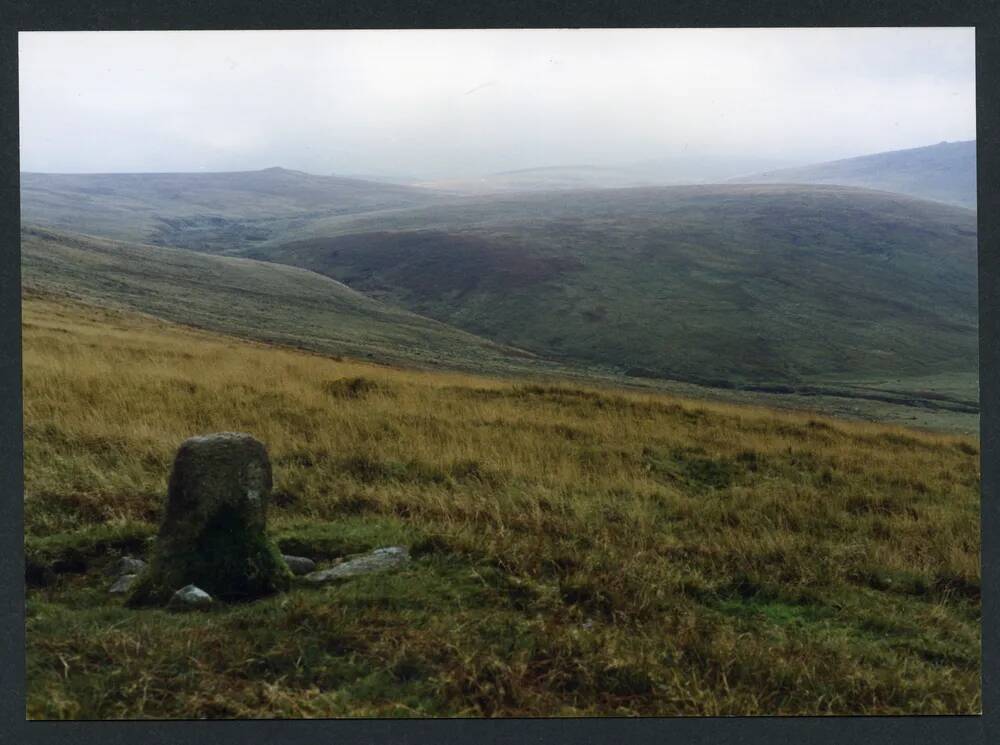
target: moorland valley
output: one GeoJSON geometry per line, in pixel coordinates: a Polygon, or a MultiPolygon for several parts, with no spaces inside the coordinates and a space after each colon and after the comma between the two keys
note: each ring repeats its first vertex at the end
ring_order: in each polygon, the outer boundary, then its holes
{"type": "Polygon", "coordinates": [[[700,183],[675,183],[667,168],[540,168],[463,183],[390,183],[274,168],[233,173],[21,174],[25,431],[25,545],[28,561],[28,715],[34,718],[674,714],[968,713],[979,711],[978,352],[975,143],[952,143],[700,183]],[[275,468],[270,530],[281,550],[330,561],[385,545],[407,545],[415,558],[404,571],[192,614],[130,609],[108,595],[105,568],[125,554],[143,554],[161,517],[167,475],[177,444],[194,433],[249,431],[266,444],[275,468]]]}

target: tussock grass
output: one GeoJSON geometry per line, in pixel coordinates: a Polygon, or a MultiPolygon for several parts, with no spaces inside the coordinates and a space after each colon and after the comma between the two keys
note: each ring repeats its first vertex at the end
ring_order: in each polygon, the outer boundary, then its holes
{"type": "Polygon", "coordinates": [[[26,546],[29,559],[28,630],[28,714],[33,717],[176,717],[969,713],[980,711],[979,447],[972,438],[609,389],[519,383],[457,374],[410,371],[286,350],[180,328],[159,321],[50,299],[28,298],[24,307],[26,546]],[[100,567],[122,552],[140,552],[159,519],[172,453],[188,435],[225,430],[249,431],[268,445],[276,472],[271,528],[282,549],[327,560],[397,541],[411,546],[416,561],[399,574],[356,579],[326,591],[299,587],[286,595],[197,615],[127,610],[108,596],[100,567]]]}

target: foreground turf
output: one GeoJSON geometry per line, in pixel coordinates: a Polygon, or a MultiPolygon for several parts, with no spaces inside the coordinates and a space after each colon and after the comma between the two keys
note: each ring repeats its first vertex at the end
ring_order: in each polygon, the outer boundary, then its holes
{"type": "Polygon", "coordinates": [[[35,298],[25,303],[25,510],[28,565],[28,715],[35,718],[681,714],[971,713],[980,710],[978,446],[968,438],[609,390],[504,382],[467,376],[412,372],[320,357],[184,330],[155,320],[35,298]],[[170,460],[178,443],[193,433],[247,430],[268,444],[276,474],[271,531],[283,550],[326,561],[379,546],[407,544],[415,560],[399,573],[353,579],[325,590],[298,585],[288,594],[195,615],[127,609],[108,592],[102,568],[123,553],[145,554],[160,515],[170,460]]]}

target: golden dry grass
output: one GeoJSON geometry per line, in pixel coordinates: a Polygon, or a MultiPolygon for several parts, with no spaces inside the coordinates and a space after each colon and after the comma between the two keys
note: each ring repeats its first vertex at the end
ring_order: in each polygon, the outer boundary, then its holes
{"type": "MultiPolygon", "coordinates": [[[[274,530],[289,547],[335,554],[348,538],[365,545],[405,537],[423,558],[401,578],[339,589],[339,605],[300,589],[288,597],[191,620],[154,611],[127,612],[106,598],[90,572],[29,593],[29,712],[34,716],[217,716],[888,713],[974,712],[979,710],[979,446],[970,438],[631,392],[401,370],[249,343],[50,298],[29,298],[24,305],[26,535],[30,549],[76,544],[99,532],[149,530],[159,517],[170,461],[178,443],[192,434],[228,430],[249,431],[268,445],[275,468],[274,530]],[[193,638],[205,646],[227,638],[227,650],[198,656],[200,678],[174,688],[147,672],[193,638]],[[237,665],[242,654],[312,659],[309,671],[237,665]],[[342,643],[326,649],[333,628],[342,643]],[[263,616],[267,632],[247,621],[263,616]],[[121,652],[133,641],[143,653],[121,652]]],[[[192,674],[191,666],[173,661],[170,674],[192,674]]]]}

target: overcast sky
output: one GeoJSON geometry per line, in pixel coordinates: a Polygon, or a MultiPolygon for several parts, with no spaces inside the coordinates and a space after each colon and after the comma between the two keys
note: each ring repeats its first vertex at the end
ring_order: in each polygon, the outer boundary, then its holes
{"type": "Polygon", "coordinates": [[[809,162],[975,137],[974,33],[972,29],[914,29],[670,30],[608,30],[184,32],[45,32],[20,34],[21,168],[28,171],[79,172],[242,170],[281,166],[317,173],[405,174],[420,178],[460,177],[512,169],[565,164],[610,165],[684,156],[768,162],[778,165],[809,162]]]}

